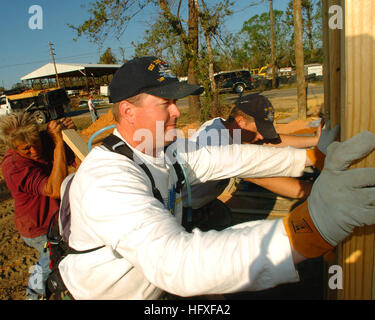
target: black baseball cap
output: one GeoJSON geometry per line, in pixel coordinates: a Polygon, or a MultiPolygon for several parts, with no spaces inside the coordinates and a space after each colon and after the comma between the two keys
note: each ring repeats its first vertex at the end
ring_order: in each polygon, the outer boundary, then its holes
{"type": "Polygon", "coordinates": [[[202,93],[205,88],[198,86],[189,84],[185,82],[180,82],[177,78],[171,71],[167,63],[166,63],[161,59],[153,56],[135,58],[125,63],[117,70],[109,87],[110,102],[116,103],[141,93],[147,93],[159,97],[169,99],[179,99],[191,95],[198,95],[202,93]]]}
{"type": "Polygon", "coordinates": [[[267,98],[262,95],[258,94],[249,94],[251,95],[244,96],[238,99],[235,104],[236,107],[246,114],[251,116],[255,119],[256,127],[259,132],[268,142],[276,144],[281,142],[280,136],[277,133],[273,124],[274,120],[274,109],[271,103],[267,98]]]}

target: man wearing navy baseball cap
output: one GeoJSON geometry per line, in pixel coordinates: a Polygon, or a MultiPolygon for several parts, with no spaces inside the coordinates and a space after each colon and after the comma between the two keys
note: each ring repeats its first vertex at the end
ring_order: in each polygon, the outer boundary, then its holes
{"type": "MultiPolygon", "coordinates": [[[[85,158],[71,181],[69,195],[71,214],[68,243],[71,250],[58,264],[59,281],[51,282],[51,288],[60,287],[54,294],[61,299],[160,299],[167,293],[185,297],[266,289],[280,284],[299,281],[296,265],[307,258],[319,256],[330,250],[350,232],[345,218],[365,206],[363,197],[357,196],[351,184],[342,183],[349,188],[340,190],[339,197],[330,201],[326,192],[313,191],[337,188],[347,172],[341,174],[325,172],[323,182],[328,180],[326,188],[318,181],[312,191],[309,202],[297,208],[285,219],[249,222],[217,232],[196,230],[189,232],[182,226],[182,205],[180,176],[170,160],[179,159],[185,179],[192,185],[206,181],[239,177],[302,176],[305,167],[313,164],[308,151],[302,149],[266,147],[250,144],[203,147],[199,149],[178,148],[179,139],[158,153],[152,154],[138,148],[145,140],[153,140],[154,136],[162,137],[175,128],[175,122],[180,114],[175,100],[190,94],[200,94],[201,88],[178,82],[161,59],[154,57],[144,57],[129,61],[117,71],[110,86],[110,95],[117,109],[116,128],[111,136],[116,142],[108,146],[106,137],[103,145],[93,148],[85,158]],[[294,232],[291,226],[302,225],[311,232],[294,232]],[[123,152],[117,152],[118,148],[127,149],[134,158],[123,152]],[[332,219],[325,225],[327,215],[335,215],[332,219]]],[[[375,148],[372,136],[358,137],[369,141],[363,151],[375,148]]],[[[328,155],[327,159],[341,159],[336,154],[328,155]]]]}
{"type": "MultiPolygon", "coordinates": [[[[226,120],[218,117],[205,122],[195,134],[190,137],[190,141],[196,142],[198,146],[224,146],[228,144],[254,144],[278,147],[288,146],[298,148],[307,148],[317,146],[321,135],[321,127],[318,128],[318,133],[314,136],[299,136],[278,134],[274,126],[274,109],[269,99],[258,93],[247,95],[237,99],[234,106],[226,120]]],[[[231,222],[230,210],[217,198],[228,185],[229,179],[204,182],[191,186],[192,200],[192,207],[194,211],[194,217],[193,224],[187,227],[191,228],[197,226],[201,229],[215,228],[220,229],[228,226],[231,222]]],[[[243,181],[254,183],[275,193],[286,197],[303,199],[309,196],[312,186],[312,182],[289,177],[262,177],[260,178],[247,178],[243,181]]],[[[187,192],[183,188],[183,199],[184,207],[187,208],[187,192]]]]}
{"type": "Polygon", "coordinates": [[[199,95],[204,91],[203,87],[192,85],[185,82],[180,82],[177,78],[171,71],[167,63],[161,59],[153,56],[147,57],[135,58],[127,62],[116,72],[110,85],[109,84],[110,100],[113,104],[112,111],[114,118],[118,124],[117,127],[121,134],[126,136],[131,145],[142,148],[149,154],[155,156],[158,150],[162,149],[166,145],[173,141],[176,136],[175,132],[177,119],[180,115],[180,111],[176,104],[177,99],[180,99],[190,95],[199,95]],[[149,138],[144,140],[137,140],[140,128],[142,128],[150,133],[149,138]],[[164,130],[164,137],[161,137],[162,130],[164,130]],[[123,121],[127,126],[120,125],[123,121]],[[145,108],[138,108],[141,106],[145,106],[145,108]]]}
{"type": "MultiPolygon", "coordinates": [[[[252,94],[245,96],[238,99],[235,104],[235,108],[232,112],[232,117],[234,120],[233,114],[239,110],[243,113],[247,115],[252,117],[255,123],[256,130],[259,134],[255,136],[259,139],[256,140],[264,140],[277,144],[281,142],[279,134],[277,133],[273,124],[274,122],[274,109],[271,103],[265,96],[258,94],[252,94]]],[[[255,141],[251,141],[252,143],[257,142],[255,141]]]]}
{"type": "Polygon", "coordinates": [[[162,60],[156,57],[150,56],[151,57],[134,58],[123,65],[115,74],[109,88],[111,102],[115,103],[137,95],[141,93],[145,93],[162,98],[175,100],[183,98],[190,95],[197,95],[203,93],[203,88],[199,86],[191,85],[184,82],[180,82],[170,69],[168,64],[162,60]]]}
{"type": "Polygon", "coordinates": [[[257,93],[244,96],[236,100],[235,105],[230,114],[227,120],[223,120],[224,126],[232,132],[235,129],[241,129],[241,135],[242,143],[248,143],[268,145],[280,147],[290,146],[296,148],[307,148],[317,146],[321,138],[322,128],[320,125],[315,136],[298,136],[294,135],[278,134],[274,126],[274,107],[267,97],[257,93]]]}

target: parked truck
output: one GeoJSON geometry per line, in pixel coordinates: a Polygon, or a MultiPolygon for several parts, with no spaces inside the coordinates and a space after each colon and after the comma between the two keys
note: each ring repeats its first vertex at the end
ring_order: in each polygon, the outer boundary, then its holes
{"type": "MultiPolygon", "coordinates": [[[[260,68],[253,70],[257,70],[257,73],[253,74],[253,75],[255,81],[254,85],[256,88],[271,89],[272,87],[272,68],[269,64],[260,68]]],[[[279,70],[280,69],[276,68],[276,88],[280,87],[279,86],[279,70]]]]}
{"type": "Polygon", "coordinates": [[[62,87],[57,89],[33,90],[28,90],[21,93],[7,95],[6,93],[0,97],[0,116],[6,115],[16,111],[20,111],[29,112],[35,115],[36,120],[40,124],[63,117],[65,112],[65,108],[67,108],[69,104],[69,99],[66,92],[62,87]]]}

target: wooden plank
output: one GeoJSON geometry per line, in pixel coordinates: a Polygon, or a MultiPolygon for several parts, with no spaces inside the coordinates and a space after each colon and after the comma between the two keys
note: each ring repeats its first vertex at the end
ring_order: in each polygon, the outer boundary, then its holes
{"type": "MultiPolygon", "coordinates": [[[[360,4],[355,0],[345,0],[345,115],[342,122],[342,138],[345,140],[364,130],[375,132],[375,60],[375,2],[371,0],[361,0],[360,4]]],[[[375,275],[374,270],[375,226],[357,228],[353,234],[342,243],[339,254],[339,263],[343,268],[343,290],[339,290],[338,299],[356,299],[367,300],[374,299],[375,275]]],[[[352,167],[375,167],[375,151],[365,159],[352,167]]]]}
{"type": "Polygon", "coordinates": [[[323,51],[324,57],[323,61],[324,83],[324,103],[323,107],[321,111],[325,119],[329,119],[330,117],[330,59],[330,49],[329,34],[330,30],[328,26],[329,16],[328,17],[329,4],[329,0],[322,0],[322,20],[323,28],[322,26],[323,42],[323,51]]]}
{"type": "Polygon", "coordinates": [[[236,223],[240,223],[249,221],[262,220],[270,220],[283,218],[290,212],[282,212],[272,211],[264,213],[260,210],[252,209],[254,210],[248,209],[231,209],[232,213],[232,217],[235,222],[236,223]]]}
{"type": "MultiPolygon", "coordinates": [[[[329,108],[330,118],[332,126],[340,123],[341,118],[342,100],[341,102],[342,94],[342,81],[341,83],[343,68],[343,64],[342,45],[344,40],[343,37],[343,30],[337,29],[332,29],[328,27],[329,53],[329,79],[328,77],[329,85],[329,91],[328,95],[329,99],[329,108]]],[[[328,0],[329,7],[335,5],[342,5],[342,0],[328,0]]]]}
{"type": "MultiPolygon", "coordinates": [[[[331,17],[328,10],[335,5],[344,8],[342,0],[323,0],[322,3],[323,40],[324,62],[324,100],[323,115],[325,120],[331,120],[331,125],[341,124],[343,118],[342,116],[344,108],[344,82],[345,68],[343,54],[345,46],[345,34],[343,30],[337,29],[331,29],[329,26],[329,21],[331,17]]],[[[329,272],[328,271],[331,265],[337,265],[339,260],[341,247],[339,245],[334,252],[336,253],[331,261],[325,261],[324,283],[326,284],[325,299],[334,300],[338,299],[337,290],[331,290],[328,286],[329,272]]]]}
{"type": "Polygon", "coordinates": [[[77,132],[73,129],[63,129],[62,132],[64,142],[68,145],[71,149],[81,161],[85,158],[89,152],[88,147],[86,143],[77,132]]]}

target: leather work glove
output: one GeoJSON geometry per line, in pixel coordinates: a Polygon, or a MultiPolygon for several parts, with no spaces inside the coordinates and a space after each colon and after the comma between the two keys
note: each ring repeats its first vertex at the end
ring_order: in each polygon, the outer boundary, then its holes
{"type": "Polygon", "coordinates": [[[340,130],[340,126],[336,125],[333,129],[330,129],[331,125],[331,121],[327,121],[329,122],[325,123],[322,129],[320,137],[318,143],[317,147],[325,156],[327,153],[327,149],[330,144],[335,141],[335,140],[338,136],[340,130]]]}
{"type": "Polygon", "coordinates": [[[340,126],[336,125],[333,129],[330,129],[330,120],[324,126],[321,132],[317,146],[312,149],[307,149],[307,155],[311,162],[313,166],[317,168],[320,171],[322,171],[328,146],[338,137],[340,126]]]}
{"type": "Polygon", "coordinates": [[[332,249],[352,232],[355,227],[375,224],[375,168],[357,168],[348,170],[349,166],[355,161],[364,157],[375,149],[375,134],[365,131],[342,143],[334,142],[328,147],[324,168],[314,184],[309,199],[291,212],[284,220],[284,225],[292,245],[299,253],[307,258],[318,257],[332,249]]]}

